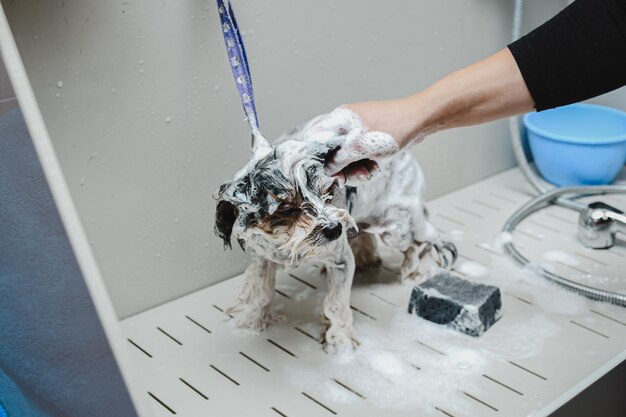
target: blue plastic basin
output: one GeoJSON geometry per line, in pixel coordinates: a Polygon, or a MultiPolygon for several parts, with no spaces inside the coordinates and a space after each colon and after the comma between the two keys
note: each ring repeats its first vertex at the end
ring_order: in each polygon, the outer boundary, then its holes
{"type": "Polygon", "coordinates": [[[559,186],[572,185],[598,185],[611,183],[622,169],[626,161],[626,113],[609,107],[589,104],[575,104],[537,113],[528,113],[523,118],[527,131],[530,148],[539,171],[547,181],[559,186]]]}

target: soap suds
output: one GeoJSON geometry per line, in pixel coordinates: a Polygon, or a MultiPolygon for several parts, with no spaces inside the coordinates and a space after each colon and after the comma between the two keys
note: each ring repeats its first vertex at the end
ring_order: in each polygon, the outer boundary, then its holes
{"type": "Polygon", "coordinates": [[[341,147],[326,164],[327,174],[335,174],[352,162],[367,158],[377,160],[388,157],[398,152],[400,148],[395,139],[387,133],[376,131],[369,131],[357,113],[345,107],[339,107],[321,119],[304,134],[304,140],[309,141],[339,137],[343,137],[341,147]]]}
{"type": "Polygon", "coordinates": [[[580,261],[573,256],[565,252],[558,250],[551,250],[543,253],[543,259],[550,262],[554,262],[559,263],[570,266],[576,266],[580,264],[580,261]]]}
{"type": "MultiPolygon", "coordinates": [[[[331,404],[350,404],[361,400],[357,395],[335,383],[335,378],[363,396],[376,407],[391,409],[410,410],[418,409],[427,414],[435,404],[451,411],[460,411],[467,407],[467,401],[458,389],[470,390],[478,394],[480,390],[476,379],[487,370],[487,358],[482,348],[475,349],[465,343],[454,346],[445,340],[468,341],[467,337],[456,332],[414,317],[401,310],[393,316],[389,328],[383,329],[377,326],[364,324],[359,327],[361,345],[357,350],[328,356],[325,364],[306,370],[293,367],[285,367],[286,376],[295,386],[331,404]],[[441,349],[445,354],[438,353],[419,343],[431,343],[434,349],[441,349]]],[[[309,332],[315,329],[306,327],[309,332]]]]}
{"type": "Polygon", "coordinates": [[[406,364],[398,356],[386,351],[381,351],[377,352],[375,351],[369,354],[369,365],[372,370],[379,373],[384,376],[395,376],[404,375],[406,372],[406,364]]]}
{"type": "MultiPolygon", "coordinates": [[[[532,308],[527,308],[512,321],[507,318],[508,304],[521,301],[504,298],[503,318],[486,333],[487,337],[471,338],[445,326],[440,326],[406,313],[404,306],[399,307],[385,326],[360,321],[356,327],[362,344],[357,350],[326,356],[322,362],[315,360],[305,374],[301,369],[284,367],[285,377],[299,389],[310,393],[326,404],[360,404],[361,398],[336,383],[335,378],[367,398],[374,408],[399,410],[410,410],[416,415],[429,414],[435,405],[455,414],[463,415],[471,402],[459,390],[469,392],[481,398],[482,374],[490,374],[490,361],[522,360],[535,357],[540,354],[547,339],[558,337],[561,328],[551,314],[576,314],[589,310],[589,300],[562,289],[538,275],[539,264],[531,264],[523,270],[511,260],[493,255],[485,265],[474,262],[462,262],[459,269],[482,276],[472,279],[477,282],[496,285],[503,291],[510,290],[535,304],[532,308]],[[529,284],[520,286],[520,280],[529,284]]],[[[314,335],[320,335],[323,329],[318,325],[300,323],[299,327],[314,335]]],[[[310,345],[313,352],[320,347],[304,337],[302,343],[310,345]]],[[[381,291],[389,284],[378,284],[371,287],[372,291],[381,291]]],[[[412,285],[406,286],[407,301],[412,285]]]]}
{"type": "MultiPolygon", "coordinates": [[[[544,313],[576,314],[588,311],[588,300],[577,294],[566,290],[562,287],[550,281],[542,276],[542,269],[550,269],[550,265],[546,264],[529,263],[523,269],[511,259],[498,257],[492,256],[491,270],[488,277],[481,278],[481,282],[497,286],[501,291],[506,292],[512,288],[515,293],[532,302],[544,313]],[[520,285],[520,281],[527,284],[520,285]]],[[[506,317],[506,303],[504,303],[504,314],[506,317]]]]}
{"type": "Polygon", "coordinates": [[[453,241],[458,242],[459,242],[463,241],[464,235],[464,231],[462,230],[451,230],[449,233],[453,241]]]}
{"type": "Polygon", "coordinates": [[[511,233],[507,232],[502,232],[495,238],[494,242],[495,246],[498,250],[502,251],[503,246],[508,243],[512,243],[513,241],[513,237],[511,233]]]}
{"type": "MultiPolygon", "coordinates": [[[[493,239],[492,243],[484,242],[478,243],[478,246],[490,252],[495,253],[504,253],[504,246],[509,243],[513,243],[513,237],[511,233],[507,232],[502,232],[493,239]]],[[[475,238],[479,239],[483,237],[476,234],[475,238]]]]}
{"type": "Polygon", "coordinates": [[[483,265],[477,262],[471,261],[464,261],[459,264],[456,268],[459,272],[469,277],[476,278],[483,277],[489,274],[489,269],[483,265]]]}

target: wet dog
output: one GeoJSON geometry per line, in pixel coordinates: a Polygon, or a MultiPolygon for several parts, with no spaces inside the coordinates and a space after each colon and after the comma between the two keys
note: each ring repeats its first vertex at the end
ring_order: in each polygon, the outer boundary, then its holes
{"type": "Polygon", "coordinates": [[[341,136],[324,141],[313,135],[319,117],[281,137],[272,147],[260,137],[253,148],[251,160],[233,179],[221,186],[214,196],[217,201],[215,233],[223,239],[225,247],[230,247],[232,237],[253,260],[245,273],[245,284],[230,311],[236,326],[254,331],[261,331],[278,318],[270,309],[274,293],[275,275],[277,268],[292,268],[307,263],[322,265],[328,279],[328,291],[323,304],[323,320],[327,327],[323,342],[328,351],[357,346],[358,340],[353,328],[350,294],[355,267],[379,266],[381,262],[376,249],[376,234],[383,243],[404,252],[404,260],[401,270],[401,279],[421,280],[432,276],[440,266],[450,266],[457,254],[452,245],[440,239],[436,230],[428,220],[423,198],[424,179],[418,164],[407,152],[401,151],[379,161],[378,174],[361,183],[340,187],[338,179],[325,175],[324,164],[329,154],[344,144],[341,136]]]}

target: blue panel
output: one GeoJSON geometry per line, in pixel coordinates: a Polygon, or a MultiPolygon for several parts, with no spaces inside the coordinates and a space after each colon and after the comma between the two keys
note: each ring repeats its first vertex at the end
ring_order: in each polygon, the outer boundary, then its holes
{"type": "Polygon", "coordinates": [[[73,253],[20,111],[16,109],[0,119],[0,301],[0,328],[3,332],[0,347],[0,400],[6,408],[0,416],[10,413],[10,417],[111,417],[132,417],[136,414],[73,253]]]}

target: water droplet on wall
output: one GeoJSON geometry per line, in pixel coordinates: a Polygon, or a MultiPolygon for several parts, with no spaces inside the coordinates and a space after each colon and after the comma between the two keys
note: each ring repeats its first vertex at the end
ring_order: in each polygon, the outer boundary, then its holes
{"type": "Polygon", "coordinates": [[[58,88],[62,88],[64,84],[63,83],[63,82],[59,80],[58,82],[57,80],[57,86],[58,88]]]}
{"type": "Polygon", "coordinates": [[[170,116],[166,116],[164,120],[165,120],[165,122],[169,124],[170,122],[171,124],[172,118],[170,116]]]}

